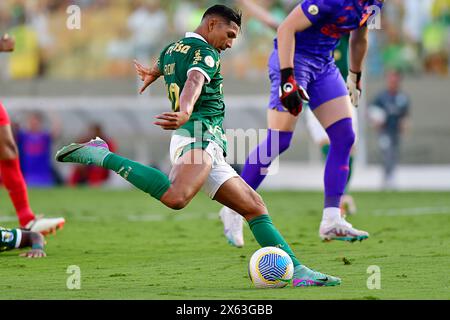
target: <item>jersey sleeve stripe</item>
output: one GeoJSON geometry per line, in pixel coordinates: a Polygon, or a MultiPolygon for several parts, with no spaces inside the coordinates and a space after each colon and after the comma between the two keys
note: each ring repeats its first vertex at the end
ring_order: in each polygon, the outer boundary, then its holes
{"type": "Polygon", "coordinates": [[[209,75],[202,69],[198,67],[194,67],[192,68],[187,71],[187,75],[189,75],[190,72],[196,70],[194,71],[198,71],[202,73],[205,77],[207,81],[207,83],[210,83],[211,81],[211,79],[209,75]]]}
{"type": "Polygon", "coordinates": [[[20,229],[16,229],[16,240],[15,247],[16,249],[20,247],[22,236],[22,231],[20,229]]]}

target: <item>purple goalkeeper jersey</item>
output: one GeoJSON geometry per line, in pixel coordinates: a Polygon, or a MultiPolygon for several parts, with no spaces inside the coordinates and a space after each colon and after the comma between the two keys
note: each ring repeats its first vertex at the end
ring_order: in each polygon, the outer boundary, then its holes
{"type": "MultiPolygon", "coordinates": [[[[376,14],[382,9],[384,1],[380,0],[304,0],[300,5],[305,15],[311,21],[312,26],[301,32],[296,33],[296,53],[300,53],[307,56],[311,56],[319,58],[331,59],[341,37],[351,31],[367,25],[376,14]]],[[[277,42],[275,39],[275,48],[277,48],[277,42]]]]}
{"type": "MultiPolygon", "coordinates": [[[[371,24],[375,15],[379,13],[383,5],[383,1],[379,0],[305,0],[299,5],[313,25],[301,32],[296,33],[296,38],[294,62],[294,71],[296,79],[299,85],[306,89],[310,98],[309,104],[312,110],[326,102],[342,96],[348,95],[346,84],[334,62],[333,52],[338,44],[341,37],[351,31],[371,24]]],[[[271,94],[269,108],[287,112],[279,98],[279,88],[281,81],[277,46],[277,42],[275,39],[275,49],[270,57],[268,65],[271,82],[271,94]]]]}

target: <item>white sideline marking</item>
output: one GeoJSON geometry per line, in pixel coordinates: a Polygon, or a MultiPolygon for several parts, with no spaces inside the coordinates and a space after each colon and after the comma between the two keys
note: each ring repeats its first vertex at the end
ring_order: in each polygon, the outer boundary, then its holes
{"type": "Polygon", "coordinates": [[[415,208],[409,208],[387,209],[382,209],[376,210],[372,212],[373,215],[394,216],[412,216],[427,215],[440,214],[438,215],[445,214],[450,214],[450,207],[417,207],[415,208]]]}
{"type": "MultiPolygon", "coordinates": [[[[200,220],[204,219],[209,220],[219,220],[219,215],[217,211],[213,213],[201,214],[179,214],[171,216],[168,214],[158,214],[136,215],[126,215],[124,216],[128,221],[133,222],[154,222],[174,220],[177,221],[196,220],[200,220]]],[[[72,221],[89,222],[93,222],[110,221],[107,216],[102,217],[98,216],[75,216],[69,219],[72,221]]],[[[17,218],[12,216],[0,216],[0,222],[17,222],[17,218]]]]}
{"type": "Polygon", "coordinates": [[[12,222],[17,221],[19,220],[15,217],[7,216],[0,216],[0,222],[12,222]]]}
{"type": "MultiPolygon", "coordinates": [[[[124,216],[129,222],[156,222],[173,220],[177,221],[198,220],[206,219],[207,220],[218,220],[219,216],[218,212],[211,212],[213,213],[201,214],[179,214],[172,216],[169,214],[158,214],[136,215],[128,215],[124,216]]],[[[377,216],[410,216],[433,215],[445,215],[450,214],[450,207],[417,207],[413,208],[382,209],[372,211],[370,214],[377,216]]],[[[70,218],[71,221],[90,222],[98,222],[111,220],[107,216],[103,217],[93,216],[77,216],[70,218]]],[[[0,216],[0,223],[7,222],[17,222],[17,218],[14,216],[0,216]]]]}
{"type": "Polygon", "coordinates": [[[150,222],[154,221],[177,220],[175,221],[196,220],[203,219],[212,220],[219,219],[219,215],[218,213],[199,214],[179,214],[172,216],[169,214],[160,214],[138,215],[128,215],[127,218],[130,221],[136,222],[137,221],[146,221],[150,222]]]}

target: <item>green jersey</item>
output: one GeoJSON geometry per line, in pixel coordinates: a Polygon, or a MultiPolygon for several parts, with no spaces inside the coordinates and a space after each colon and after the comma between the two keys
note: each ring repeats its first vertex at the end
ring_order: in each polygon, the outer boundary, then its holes
{"type": "Polygon", "coordinates": [[[3,251],[14,249],[19,247],[20,245],[22,234],[20,229],[13,229],[11,230],[0,227],[0,252],[3,251]]]}
{"type": "Polygon", "coordinates": [[[223,122],[225,114],[225,107],[223,93],[223,78],[220,72],[220,57],[218,51],[213,47],[207,43],[205,39],[198,34],[194,33],[187,33],[185,38],[169,45],[161,52],[158,64],[160,70],[164,77],[169,99],[172,104],[172,110],[176,112],[180,109],[179,101],[180,95],[183,89],[189,73],[195,70],[200,72],[204,75],[206,80],[201,93],[194,107],[190,120],[175,132],[175,134],[197,138],[195,142],[214,141],[222,148],[225,154],[227,146],[226,139],[223,127],[223,122]]]}

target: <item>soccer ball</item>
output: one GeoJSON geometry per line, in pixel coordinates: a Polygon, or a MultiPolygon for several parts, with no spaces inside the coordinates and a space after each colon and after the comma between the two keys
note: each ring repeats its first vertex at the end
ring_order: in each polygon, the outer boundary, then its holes
{"type": "Polygon", "coordinates": [[[286,286],[292,278],[294,268],[293,263],[289,255],[284,251],[275,247],[263,247],[255,252],[250,259],[248,273],[253,284],[258,288],[281,288],[286,286]]]}

